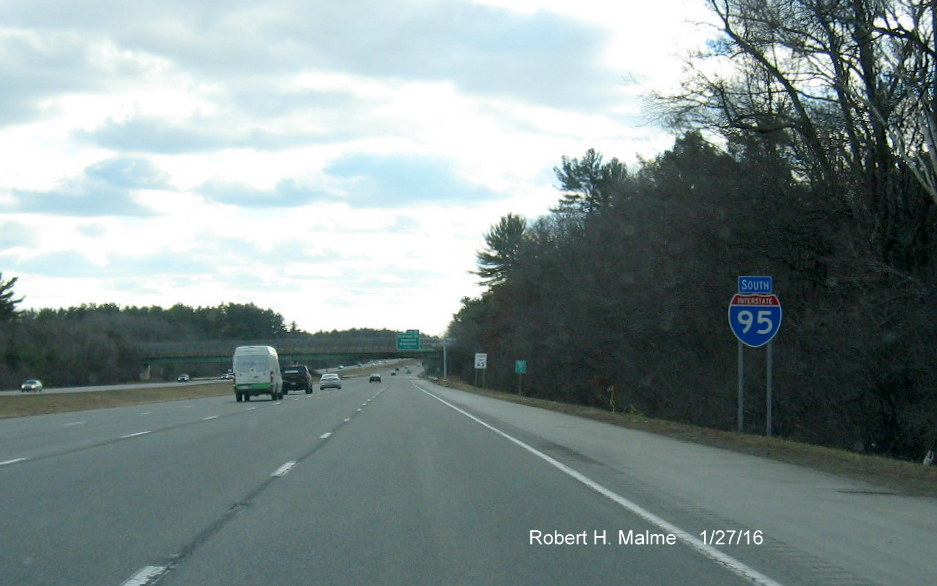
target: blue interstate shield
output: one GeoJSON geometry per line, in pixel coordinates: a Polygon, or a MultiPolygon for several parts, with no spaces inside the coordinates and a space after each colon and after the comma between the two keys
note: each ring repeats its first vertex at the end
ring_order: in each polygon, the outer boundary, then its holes
{"type": "Polygon", "coordinates": [[[780,302],[776,295],[751,295],[735,294],[730,302],[728,313],[729,324],[733,332],[740,342],[748,346],[757,348],[766,344],[778,333],[782,318],[782,310],[780,302]]]}

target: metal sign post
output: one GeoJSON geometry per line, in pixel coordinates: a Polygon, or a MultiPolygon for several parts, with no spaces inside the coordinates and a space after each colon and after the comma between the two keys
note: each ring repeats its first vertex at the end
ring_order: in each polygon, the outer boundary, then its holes
{"type": "Polygon", "coordinates": [[[755,348],[767,345],[766,382],[766,423],[768,436],[772,436],[772,370],[773,366],[771,340],[778,332],[782,319],[782,309],[779,299],[773,292],[773,278],[766,276],[743,276],[738,278],[738,290],[729,303],[728,316],[730,327],[739,341],[738,350],[738,431],[744,432],[744,408],[743,345],[755,348]]]}
{"type": "Polygon", "coordinates": [[[738,397],[737,401],[738,405],[737,422],[739,434],[744,432],[744,358],[743,343],[738,341],[738,397]]]}
{"type": "Polygon", "coordinates": [[[766,372],[766,433],[767,437],[772,437],[772,372],[773,368],[772,361],[772,345],[770,341],[766,348],[766,372]]]}
{"type": "Polygon", "coordinates": [[[447,346],[451,339],[445,338],[442,340],[443,348],[443,362],[442,381],[445,382],[447,381],[447,346]]]}

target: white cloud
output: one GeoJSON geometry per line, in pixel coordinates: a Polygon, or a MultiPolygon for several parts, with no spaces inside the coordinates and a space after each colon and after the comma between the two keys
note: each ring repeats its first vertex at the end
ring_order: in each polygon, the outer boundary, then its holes
{"type": "Polygon", "coordinates": [[[0,3],[0,81],[7,90],[0,98],[0,215],[0,268],[5,276],[15,276],[26,307],[57,307],[85,303],[217,305],[226,302],[251,302],[276,310],[308,330],[377,326],[441,333],[464,296],[477,295],[474,259],[485,231],[508,211],[535,217],[557,203],[552,167],[565,155],[578,157],[590,147],[629,162],[637,152],[647,157],[669,146],[669,138],[645,124],[639,101],[642,92],[671,82],[681,66],[675,57],[684,43],[701,44],[703,35],[684,21],[705,19],[696,2],[673,0],[642,4],[552,0],[413,0],[404,2],[272,0],[268,2],[181,0],[141,4],[101,0],[75,11],[71,0],[26,0],[0,3]]]}

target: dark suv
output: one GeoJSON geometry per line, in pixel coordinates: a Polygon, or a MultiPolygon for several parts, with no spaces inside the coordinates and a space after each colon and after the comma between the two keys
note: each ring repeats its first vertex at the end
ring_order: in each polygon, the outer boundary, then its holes
{"type": "Polygon", "coordinates": [[[299,365],[297,366],[289,366],[282,368],[283,390],[284,395],[293,390],[303,390],[308,394],[312,393],[314,384],[312,375],[306,365],[299,365]]]}

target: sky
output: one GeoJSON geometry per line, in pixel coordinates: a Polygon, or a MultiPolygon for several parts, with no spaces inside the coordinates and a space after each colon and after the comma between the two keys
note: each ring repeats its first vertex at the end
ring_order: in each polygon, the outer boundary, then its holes
{"type": "Polygon", "coordinates": [[[630,164],[668,149],[674,140],[644,110],[647,93],[676,86],[686,52],[703,45],[712,32],[701,0],[610,2],[606,0],[278,0],[252,1],[0,0],[0,271],[5,281],[15,276],[20,309],[68,307],[88,303],[171,307],[250,303],[272,309],[307,332],[369,328],[442,334],[465,298],[480,295],[475,262],[487,230],[508,212],[534,219],[547,213],[560,197],[553,171],[563,156],[580,157],[590,148],[630,164]]]}

